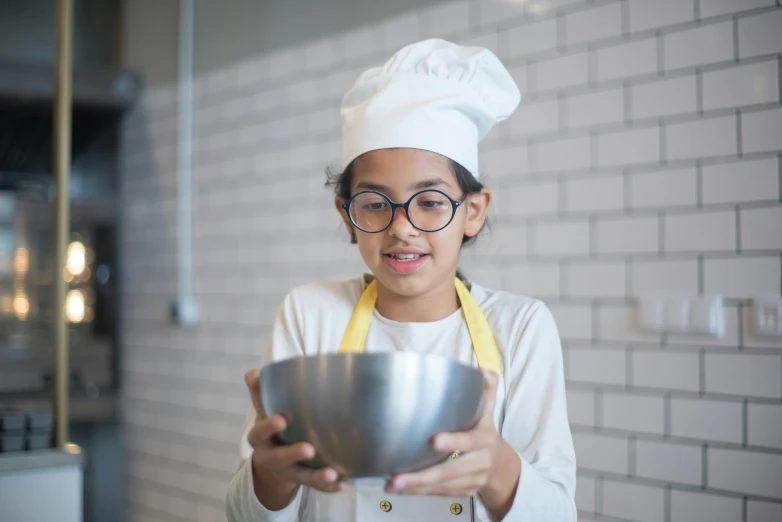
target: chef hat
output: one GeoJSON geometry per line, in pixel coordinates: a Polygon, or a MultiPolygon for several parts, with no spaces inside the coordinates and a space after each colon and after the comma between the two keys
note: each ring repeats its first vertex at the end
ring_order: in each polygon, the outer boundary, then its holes
{"type": "Polygon", "coordinates": [[[383,65],[364,71],[344,97],[340,110],[343,122],[343,143],[342,158],[343,168],[360,155],[369,151],[388,148],[415,148],[435,152],[456,161],[478,178],[478,144],[494,125],[510,116],[520,103],[520,92],[506,69],[492,52],[484,48],[460,46],[440,39],[429,39],[403,47],[383,65]]]}

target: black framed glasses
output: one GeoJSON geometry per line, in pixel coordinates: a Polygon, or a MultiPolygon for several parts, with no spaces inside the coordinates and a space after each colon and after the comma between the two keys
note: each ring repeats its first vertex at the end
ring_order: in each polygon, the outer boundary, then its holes
{"type": "Polygon", "coordinates": [[[443,192],[435,189],[427,189],[412,195],[405,203],[396,203],[382,193],[374,191],[363,191],[356,194],[342,205],[354,226],[363,232],[372,233],[378,233],[387,229],[393,221],[396,210],[400,208],[404,209],[410,223],[417,229],[423,232],[435,232],[441,230],[449,225],[455,215],[456,211],[466,198],[466,192],[460,200],[455,200],[443,192]]]}

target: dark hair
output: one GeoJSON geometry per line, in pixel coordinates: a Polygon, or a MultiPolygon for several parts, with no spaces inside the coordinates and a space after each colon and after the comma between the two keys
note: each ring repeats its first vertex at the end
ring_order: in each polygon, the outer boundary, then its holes
{"type": "MultiPolygon", "coordinates": [[[[335,172],[327,170],[327,177],[326,186],[330,186],[334,188],[335,194],[342,199],[347,200],[351,197],[351,187],[354,168],[354,162],[351,162],[342,172],[335,172]]],[[[449,159],[449,164],[457,180],[458,185],[464,193],[470,194],[479,193],[485,186],[475,178],[470,171],[454,160],[449,159]]],[[[473,242],[480,234],[480,232],[474,236],[463,236],[462,243],[463,246],[473,242]]],[[[355,244],[357,242],[355,232],[351,229],[351,243],[355,244]]],[[[466,280],[463,274],[457,270],[457,277],[462,280],[466,280]]]]}

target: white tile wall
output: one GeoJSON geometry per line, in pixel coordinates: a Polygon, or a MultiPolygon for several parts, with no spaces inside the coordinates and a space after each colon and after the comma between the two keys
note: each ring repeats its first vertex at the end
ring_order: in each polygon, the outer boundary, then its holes
{"type": "Polygon", "coordinates": [[[633,383],[638,386],[666,389],[697,391],[699,387],[699,359],[697,353],[689,353],[650,351],[635,350],[632,355],[633,383]]]}
{"type": "Polygon", "coordinates": [[[643,0],[629,0],[628,3],[630,15],[629,19],[630,23],[630,30],[634,32],[666,26],[690,21],[694,19],[694,6],[689,2],[685,2],[678,0],[663,0],[653,3],[646,2],[643,0]]]}
{"type": "Polygon", "coordinates": [[[696,439],[703,439],[738,444],[742,443],[742,404],[738,402],[698,399],[672,398],[671,403],[671,435],[696,439]]]}
{"type": "Polygon", "coordinates": [[[660,488],[651,487],[643,485],[610,481],[605,481],[603,485],[603,514],[621,519],[642,522],[663,522],[665,509],[664,490],[660,488]]]}
{"type": "Polygon", "coordinates": [[[742,519],[742,503],[740,498],[728,498],[712,495],[687,491],[671,491],[671,522],[683,522],[701,520],[713,522],[732,522],[742,519]]]}
{"type": "Polygon", "coordinates": [[[782,520],[780,507],[782,343],[754,335],[747,298],[759,292],[779,294],[782,283],[781,195],[782,109],[779,105],[782,10],[775,0],[533,1],[518,5],[498,0],[462,0],[413,11],[342,34],[231,65],[196,80],[196,282],[205,318],[197,331],[186,335],[163,323],[175,281],[174,250],[176,91],[171,85],[152,89],[126,123],[122,177],[126,281],[136,283],[124,295],[125,360],[127,445],[132,452],[129,518],[165,522],[222,520],[224,489],[234,469],[244,409],[249,405],[240,375],[255,362],[279,300],[292,286],[324,277],[352,277],[366,269],[332,206],[322,170],[340,154],[338,101],[365,66],[411,40],[439,35],[496,49],[524,93],[523,107],[492,133],[482,149],[481,168],[495,196],[491,232],[464,254],[465,269],[478,283],[542,297],[552,310],[563,337],[569,406],[581,475],[577,495],[582,519],[664,522],[743,520],[741,496],[748,495],[745,522],[782,520]],[[634,297],[661,291],[723,293],[729,298],[725,339],[640,332],[637,326],[634,297]],[[625,430],[626,437],[592,432],[594,424],[625,430]],[[277,218],[257,206],[272,194],[277,218]]]}
{"type": "Polygon", "coordinates": [[[773,404],[750,404],[748,408],[748,444],[755,446],[761,446],[778,448],[782,448],[782,406],[773,404]]]}
{"type": "Polygon", "coordinates": [[[702,77],[703,101],[703,110],[710,110],[768,103],[778,102],[780,94],[779,87],[779,68],[776,60],[768,60],[763,62],[737,66],[705,73],[702,77]]]}
{"type": "Polygon", "coordinates": [[[664,80],[640,83],[630,88],[630,95],[632,102],[632,115],[633,119],[655,118],[680,114],[694,113],[697,109],[697,83],[695,75],[686,76],[664,80]]]}
{"type": "Polygon", "coordinates": [[[621,176],[614,176],[579,178],[571,180],[565,187],[565,208],[568,212],[579,213],[593,211],[605,211],[622,209],[624,205],[624,189],[625,179],[621,176]]]}
{"type": "Polygon", "coordinates": [[[738,26],[738,39],[739,55],[740,59],[756,56],[782,52],[782,35],[778,30],[782,21],[782,11],[777,10],[770,13],[763,13],[739,19],[738,26]]]}
{"type": "Polygon", "coordinates": [[[688,445],[638,440],[635,447],[636,455],[636,465],[635,472],[638,477],[650,478],[668,482],[695,485],[700,486],[703,482],[703,463],[701,446],[695,445],[688,445]]]}
{"type": "Polygon", "coordinates": [[[738,203],[754,201],[773,201],[778,200],[780,187],[779,162],[776,157],[756,160],[752,160],[704,166],[702,172],[702,196],[704,204],[713,203],[738,203]]]}
{"type": "Polygon", "coordinates": [[[662,434],[664,426],[664,405],[662,397],[649,397],[604,393],[603,398],[603,427],[636,432],[644,432],[662,434]]]}
{"type": "Polygon", "coordinates": [[[612,37],[619,36],[622,31],[622,3],[616,2],[597,7],[589,10],[574,12],[564,17],[565,35],[565,41],[568,46],[581,44],[612,37]]]}
{"type": "Polygon", "coordinates": [[[733,23],[728,21],[670,33],[663,37],[664,61],[666,71],[689,67],[695,67],[720,62],[730,61],[734,56],[733,23]]]}
{"type": "Polygon", "coordinates": [[[732,450],[713,448],[708,448],[708,455],[709,464],[708,471],[708,482],[711,487],[773,498],[782,499],[782,493],[778,486],[782,481],[782,455],[762,453],[751,451],[732,450]]]}

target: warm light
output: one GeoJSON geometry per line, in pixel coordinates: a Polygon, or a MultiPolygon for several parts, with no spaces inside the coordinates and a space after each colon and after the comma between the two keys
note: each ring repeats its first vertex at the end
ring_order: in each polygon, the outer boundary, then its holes
{"type": "Polygon", "coordinates": [[[66,317],[70,322],[79,323],[85,318],[85,302],[83,293],[78,290],[72,290],[67,294],[65,308],[66,317]]]}
{"type": "Polygon", "coordinates": [[[70,244],[67,249],[66,263],[66,267],[69,272],[74,275],[79,275],[84,271],[86,264],[86,252],[85,247],[81,242],[75,241],[70,244]]]}
{"type": "Polygon", "coordinates": [[[63,270],[63,278],[65,282],[70,283],[74,280],[74,276],[69,270],[66,266],[63,270]]]}
{"type": "Polygon", "coordinates": [[[17,248],[15,255],[14,264],[14,268],[17,273],[22,274],[26,274],[29,268],[29,251],[25,248],[17,248]]]}
{"type": "Polygon", "coordinates": [[[20,296],[15,297],[13,303],[13,307],[17,318],[21,320],[25,320],[28,315],[30,307],[27,297],[23,295],[18,295],[20,296]]]}

